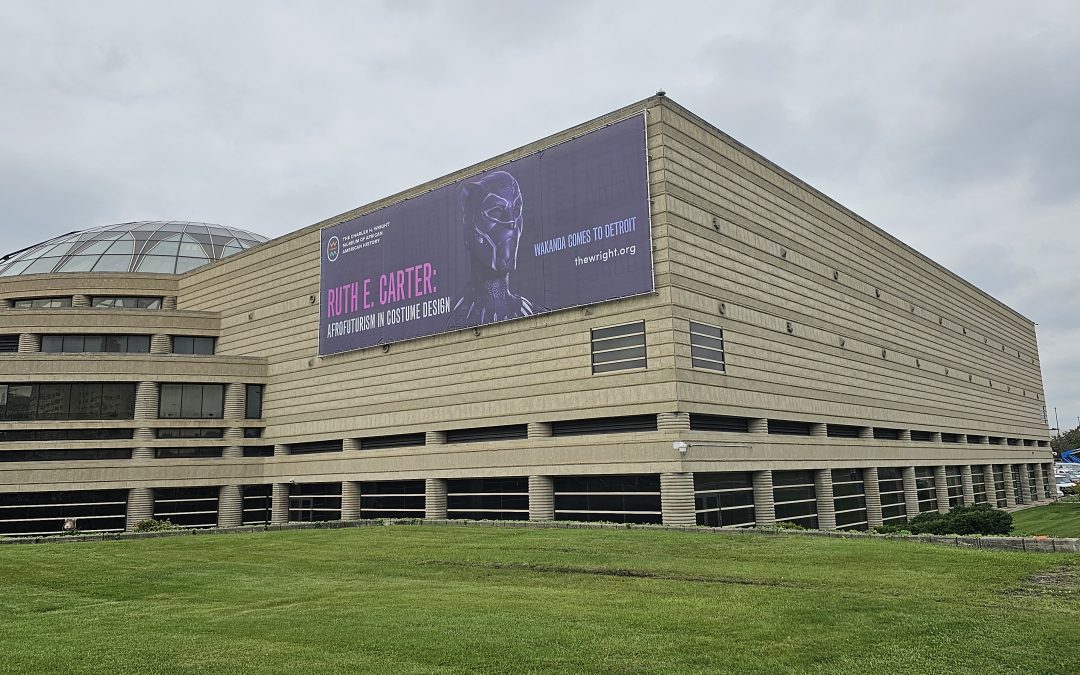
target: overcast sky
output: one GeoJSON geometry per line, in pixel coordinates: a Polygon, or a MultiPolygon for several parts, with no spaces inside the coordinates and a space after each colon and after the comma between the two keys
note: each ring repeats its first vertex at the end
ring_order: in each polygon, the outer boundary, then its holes
{"type": "Polygon", "coordinates": [[[544,136],[665,89],[671,97],[832,197],[1037,321],[1051,426],[1057,406],[1063,428],[1076,427],[1080,403],[1080,2],[726,2],[463,2],[34,2],[0,2],[0,251],[11,251],[67,231],[132,220],[165,219],[206,221],[278,236],[544,136]]]}

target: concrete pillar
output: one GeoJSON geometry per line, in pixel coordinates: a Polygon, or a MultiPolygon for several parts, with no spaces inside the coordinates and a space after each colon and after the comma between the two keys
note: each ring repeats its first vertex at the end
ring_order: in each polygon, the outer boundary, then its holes
{"type": "Polygon", "coordinates": [[[749,434],[768,434],[768,420],[764,418],[754,418],[749,420],[748,427],[749,434]]]}
{"type": "Polygon", "coordinates": [[[223,458],[235,459],[239,458],[243,458],[243,446],[226,446],[223,450],[223,458]]]}
{"type": "Polygon", "coordinates": [[[938,443],[942,443],[942,436],[941,432],[935,432],[931,432],[931,442],[938,443]]]}
{"type": "Polygon", "coordinates": [[[934,475],[937,505],[937,509],[939,513],[947,513],[949,510],[949,500],[948,489],[945,466],[942,465],[934,467],[934,475]]]}
{"type": "Polygon", "coordinates": [[[162,308],[166,310],[173,310],[177,309],[177,296],[164,296],[162,303],[162,308]]]}
{"type": "Polygon", "coordinates": [[[775,524],[775,509],[772,470],[753,471],[753,488],[756,526],[770,526],[775,524]]]}
{"type": "Polygon", "coordinates": [[[529,490],[529,520],[538,521],[549,521],[554,520],[554,501],[553,480],[552,476],[529,476],[528,482],[529,490]]]}
{"type": "Polygon", "coordinates": [[[134,416],[136,420],[158,419],[158,414],[159,394],[158,383],[146,381],[137,382],[135,407],[134,416]]]}
{"type": "Polygon", "coordinates": [[[863,439],[873,439],[873,427],[860,427],[858,431],[858,438],[863,439]]]}
{"type": "Polygon", "coordinates": [[[172,340],[170,335],[166,334],[154,334],[151,336],[150,351],[151,354],[169,354],[172,350],[172,340]]]}
{"type": "Polygon", "coordinates": [[[36,353],[41,351],[41,337],[39,334],[27,333],[20,333],[17,349],[18,353],[36,353]]]}
{"type": "Polygon", "coordinates": [[[810,428],[810,434],[812,437],[823,438],[827,437],[827,425],[824,423],[811,423],[810,428]]]}
{"type": "Polygon", "coordinates": [[[438,478],[428,478],[425,482],[425,506],[426,512],[425,517],[429,519],[447,519],[447,483],[446,479],[438,478]]]}
{"type": "Polygon", "coordinates": [[[870,528],[879,526],[883,524],[883,519],[880,492],[879,472],[877,467],[863,468],[864,496],[866,505],[867,519],[867,523],[870,528]]]}
{"type": "Polygon", "coordinates": [[[155,459],[155,453],[153,448],[143,446],[145,447],[137,447],[132,450],[132,459],[137,460],[150,460],[155,459]]]}
{"type": "Polygon", "coordinates": [[[899,440],[904,441],[910,442],[912,440],[911,431],[910,429],[901,429],[900,432],[900,436],[899,440]]]}
{"type": "Polygon", "coordinates": [[[984,483],[986,490],[987,503],[994,508],[998,508],[997,499],[997,488],[994,476],[993,465],[982,465],[984,483]]]}
{"type": "Polygon", "coordinates": [[[664,431],[681,432],[690,430],[690,422],[689,413],[683,412],[664,412],[657,415],[657,430],[664,431]]]}
{"type": "Polygon", "coordinates": [[[661,499],[662,521],[664,525],[686,526],[696,524],[695,504],[693,474],[685,471],[685,473],[661,473],[661,499]]]}
{"type": "Polygon", "coordinates": [[[358,520],[360,517],[360,502],[361,496],[360,483],[356,481],[342,481],[341,486],[341,520],[358,520]]]}
{"type": "Polygon", "coordinates": [[[961,477],[963,492],[963,505],[970,506],[975,504],[975,500],[972,473],[972,469],[970,465],[961,465],[961,477]]]}
{"type": "Polygon", "coordinates": [[[831,471],[830,469],[820,469],[815,471],[815,489],[817,506],[818,528],[824,530],[831,530],[836,528],[835,507],[831,471]]]}
{"type": "Polygon", "coordinates": [[[359,439],[353,438],[344,438],[342,444],[343,452],[347,452],[356,451],[360,450],[360,444],[359,439]]]}
{"type": "Polygon", "coordinates": [[[1015,489],[1012,473],[1012,464],[1002,465],[1002,472],[1004,481],[1006,497],[1006,508],[1012,508],[1016,506],[1015,489]]]}
{"type": "Polygon", "coordinates": [[[1053,464],[1051,463],[1045,463],[1043,466],[1044,475],[1049,477],[1050,488],[1050,492],[1047,496],[1048,499],[1055,500],[1058,498],[1055,484],[1053,464]]]}
{"type": "Polygon", "coordinates": [[[243,505],[241,489],[240,485],[224,485],[220,487],[219,499],[218,522],[218,527],[236,527],[242,525],[242,511],[243,505]]]}
{"type": "Polygon", "coordinates": [[[0,309],[12,309],[14,305],[13,300],[9,298],[7,299],[0,299],[0,309]]]}
{"type": "Polygon", "coordinates": [[[1021,494],[1025,503],[1031,503],[1031,483],[1028,468],[1028,464],[1024,463],[1019,465],[1020,485],[1021,494]]]}
{"type": "Polygon", "coordinates": [[[241,383],[230,383],[226,385],[223,406],[223,418],[226,425],[225,438],[234,439],[243,438],[243,425],[245,398],[245,385],[241,383]]]}
{"type": "Polygon", "coordinates": [[[446,444],[446,433],[443,431],[428,431],[425,435],[425,445],[441,445],[446,444]]]}
{"type": "Polygon", "coordinates": [[[915,467],[903,467],[902,473],[906,513],[909,521],[919,514],[918,493],[916,479],[915,467]]]}
{"type": "Polygon", "coordinates": [[[1043,466],[1041,463],[1036,463],[1034,466],[1035,471],[1036,491],[1037,500],[1042,501],[1047,499],[1046,489],[1045,488],[1043,466]]]}
{"type": "Polygon", "coordinates": [[[289,522],[289,505],[290,485],[287,483],[276,483],[272,485],[271,502],[271,524],[277,525],[281,524],[285,524],[289,522]]]}
{"type": "Polygon", "coordinates": [[[957,443],[967,443],[967,435],[962,433],[961,434],[957,434],[957,443]]]}
{"type": "Polygon", "coordinates": [[[290,454],[289,447],[287,444],[274,444],[274,456],[277,457],[282,456],[286,456],[290,454]]]}
{"type": "Polygon", "coordinates": [[[89,298],[86,294],[73,294],[72,301],[72,307],[77,308],[85,308],[90,307],[90,303],[89,298]]]}
{"type": "Polygon", "coordinates": [[[551,437],[551,424],[546,422],[531,422],[527,424],[527,436],[529,439],[538,438],[546,438],[551,437]]]}
{"type": "Polygon", "coordinates": [[[153,517],[153,490],[150,488],[129,488],[126,516],[126,531],[133,531],[138,523],[153,517]]]}
{"type": "Polygon", "coordinates": [[[984,445],[990,445],[990,437],[987,435],[982,435],[980,443],[984,445]]]}

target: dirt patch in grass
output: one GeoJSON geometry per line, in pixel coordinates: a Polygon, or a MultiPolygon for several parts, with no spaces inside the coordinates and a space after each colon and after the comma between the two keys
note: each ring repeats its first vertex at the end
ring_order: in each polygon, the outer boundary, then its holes
{"type": "Polygon", "coordinates": [[[1037,596],[1058,597],[1076,601],[1080,601],[1080,568],[1069,565],[1064,565],[1047,570],[1036,572],[1027,578],[1023,586],[1006,592],[1006,594],[1016,596],[1037,596]]]}
{"type": "Polygon", "coordinates": [[[706,576],[669,572],[600,567],[568,566],[533,563],[510,563],[494,561],[463,561],[429,560],[420,564],[480,569],[516,570],[551,574],[584,575],[663,580],[711,584],[719,584],[774,587],[799,587],[804,585],[795,582],[781,579],[759,579],[724,576],[706,576]]]}

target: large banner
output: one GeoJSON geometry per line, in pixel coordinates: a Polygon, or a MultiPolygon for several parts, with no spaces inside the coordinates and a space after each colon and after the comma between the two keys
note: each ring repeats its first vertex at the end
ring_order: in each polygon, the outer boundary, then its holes
{"type": "Polygon", "coordinates": [[[434,190],[322,230],[320,355],[327,355],[646,293],[654,290],[644,113],[434,190]]]}

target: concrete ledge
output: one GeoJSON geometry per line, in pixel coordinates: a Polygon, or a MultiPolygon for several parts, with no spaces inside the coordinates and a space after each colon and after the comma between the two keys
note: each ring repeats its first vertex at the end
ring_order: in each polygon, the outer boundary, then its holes
{"type": "Polygon", "coordinates": [[[0,537],[0,545],[92,542],[228,534],[248,534],[277,531],[336,529],[378,526],[397,526],[488,527],[522,529],[655,530],[705,534],[749,535],[756,536],[803,536],[842,539],[887,540],[925,543],[971,549],[1036,553],[1080,553],[1080,538],[974,536],[948,535],[899,535],[837,530],[792,530],[773,528],[726,528],[685,525],[675,526],[563,521],[538,522],[524,521],[435,520],[410,518],[278,524],[219,528],[182,529],[137,533],[104,533],[39,537],[0,537]]]}

